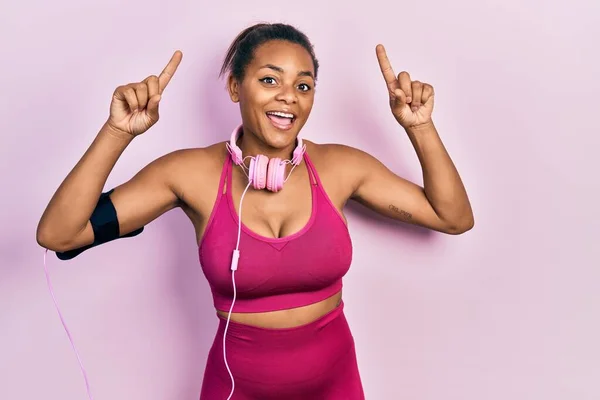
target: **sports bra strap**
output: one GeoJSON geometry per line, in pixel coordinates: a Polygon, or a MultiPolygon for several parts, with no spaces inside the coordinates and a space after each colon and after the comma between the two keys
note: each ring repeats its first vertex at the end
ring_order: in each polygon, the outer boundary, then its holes
{"type": "Polygon", "coordinates": [[[313,179],[310,179],[314,182],[313,185],[322,187],[322,185],[317,172],[309,157],[307,152],[305,152],[304,155],[304,159],[307,165],[309,173],[313,179]]]}
{"type": "Polygon", "coordinates": [[[227,154],[225,161],[224,160],[222,170],[221,172],[218,190],[219,195],[223,195],[224,193],[224,189],[227,181],[227,190],[229,190],[229,186],[228,181],[229,183],[230,179],[228,179],[228,173],[231,163],[231,158],[229,154],[227,154]]]}

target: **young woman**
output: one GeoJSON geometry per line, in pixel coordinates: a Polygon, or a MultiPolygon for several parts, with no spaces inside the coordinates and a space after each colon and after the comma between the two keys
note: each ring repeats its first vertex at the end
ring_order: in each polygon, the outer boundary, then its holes
{"type": "Polygon", "coordinates": [[[351,265],[352,246],[342,208],[351,198],[388,217],[449,234],[460,234],[472,228],[474,219],[465,188],[431,121],[435,92],[430,84],[412,80],[406,71],[396,76],[381,45],[375,50],[389,94],[389,104],[395,118],[408,134],[423,168],[424,188],[397,176],[371,155],[344,145],[314,143],[299,136],[313,106],[319,65],[308,37],[289,24],[258,24],[243,30],[229,47],[221,72],[227,74],[230,99],[239,104],[242,123],[227,140],[204,148],[179,150],[156,159],[127,182],[106,193],[101,193],[108,176],[123,151],[138,137],[158,121],[160,99],[183,57],[177,50],[162,73],[115,89],[108,118],[88,150],[58,188],[39,222],[37,237],[39,245],[57,252],[60,258],[71,258],[89,248],[121,237],[139,234],[144,226],[169,210],[179,206],[193,223],[199,245],[199,260],[211,288],[220,324],[207,361],[200,399],[364,399],[352,335],[343,312],[342,279],[351,265]]]}

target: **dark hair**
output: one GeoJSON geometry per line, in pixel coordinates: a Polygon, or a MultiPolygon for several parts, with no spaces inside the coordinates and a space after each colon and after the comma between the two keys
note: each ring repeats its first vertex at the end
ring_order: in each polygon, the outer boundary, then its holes
{"type": "Polygon", "coordinates": [[[286,41],[300,45],[306,49],[312,58],[316,81],[319,64],[314,52],[313,46],[307,36],[296,28],[288,24],[276,23],[260,23],[249,27],[242,31],[234,40],[231,44],[225,57],[219,76],[222,76],[229,70],[232,76],[239,81],[243,80],[246,67],[253,59],[255,50],[261,45],[272,40],[279,40],[286,41]]]}

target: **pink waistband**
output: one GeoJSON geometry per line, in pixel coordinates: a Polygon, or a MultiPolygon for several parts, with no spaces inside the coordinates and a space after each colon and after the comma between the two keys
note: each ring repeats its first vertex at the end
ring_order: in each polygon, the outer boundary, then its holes
{"type": "MultiPolygon", "coordinates": [[[[338,317],[343,314],[344,304],[343,300],[340,300],[340,304],[335,308],[322,316],[311,322],[299,326],[287,328],[266,328],[249,325],[236,322],[230,320],[227,329],[227,337],[229,335],[251,341],[270,342],[277,339],[283,339],[287,340],[297,338],[309,339],[318,331],[324,328],[338,317]]],[[[220,319],[219,332],[222,333],[227,323],[227,318],[217,313],[218,318],[220,319]]]]}

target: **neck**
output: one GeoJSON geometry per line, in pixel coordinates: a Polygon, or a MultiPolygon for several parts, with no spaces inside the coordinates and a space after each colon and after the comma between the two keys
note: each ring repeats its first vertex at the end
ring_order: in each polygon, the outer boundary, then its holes
{"type": "Polygon", "coordinates": [[[297,141],[284,148],[274,148],[257,139],[255,135],[247,134],[243,132],[237,143],[242,152],[242,157],[253,156],[260,154],[267,156],[269,159],[274,158],[279,158],[283,160],[292,160],[293,156],[293,152],[297,145],[297,141]]]}

